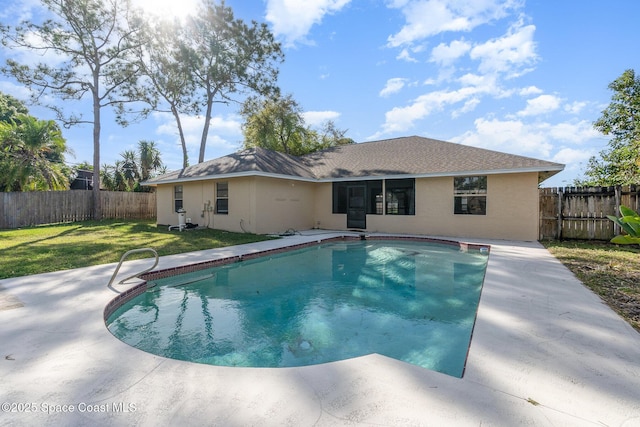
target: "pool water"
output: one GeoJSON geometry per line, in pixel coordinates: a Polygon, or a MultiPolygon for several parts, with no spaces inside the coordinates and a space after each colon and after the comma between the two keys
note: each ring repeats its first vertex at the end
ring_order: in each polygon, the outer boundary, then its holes
{"type": "Polygon", "coordinates": [[[457,377],[462,376],[477,310],[488,256],[478,250],[462,251],[456,246],[408,241],[369,240],[325,244],[153,281],[155,286],[120,306],[107,320],[108,329],[121,340],[144,351],[171,358],[215,365],[257,367],[292,367],[324,363],[376,353],[457,377]]]}

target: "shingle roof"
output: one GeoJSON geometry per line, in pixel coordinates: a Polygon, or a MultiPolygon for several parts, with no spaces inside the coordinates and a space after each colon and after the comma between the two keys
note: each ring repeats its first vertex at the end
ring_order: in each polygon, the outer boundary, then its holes
{"type": "Polygon", "coordinates": [[[329,181],[340,179],[360,179],[396,176],[440,176],[476,173],[488,174],[497,173],[538,172],[542,180],[559,172],[564,168],[562,164],[416,136],[391,139],[339,146],[298,157],[259,148],[246,150],[166,174],[146,182],[151,185],[166,182],[206,179],[221,175],[227,176],[260,174],[264,175],[287,176],[308,180],[329,181]]]}
{"type": "Polygon", "coordinates": [[[396,175],[452,175],[470,172],[517,172],[523,170],[547,171],[552,170],[557,172],[563,169],[564,165],[546,161],[448,142],[415,136],[340,146],[305,156],[305,160],[310,166],[318,179],[396,175]]]}
{"type": "Polygon", "coordinates": [[[250,175],[255,174],[276,175],[282,175],[312,179],[316,178],[305,164],[301,162],[299,157],[292,156],[282,153],[260,148],[245,150],[188,167],[184,169],[173,171],[149,180],[144,183],[153,185],[157,183],[206,179],[218,175],[250,175]]]}

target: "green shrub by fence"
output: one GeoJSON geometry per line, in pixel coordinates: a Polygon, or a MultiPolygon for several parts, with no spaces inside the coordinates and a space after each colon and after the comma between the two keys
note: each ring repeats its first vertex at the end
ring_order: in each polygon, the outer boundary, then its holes
{"type": "MultiPolygon", "coordinates": [[[[93,219],[93,200],[91,191],[83,190],[66,191],[20,192],[0,193],[0,229],[10,229],[33,225],[80,221],[93,219]]],[[[117,192],[101,191],[102,215],[104,219],[156,219],[156,193],[117,192]]]]}

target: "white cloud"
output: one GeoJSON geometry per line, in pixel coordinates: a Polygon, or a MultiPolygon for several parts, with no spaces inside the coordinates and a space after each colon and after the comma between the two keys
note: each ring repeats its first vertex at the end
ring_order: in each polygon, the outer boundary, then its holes
{"type": "MultiPolygon", "coordinates": [[[[581,145],[589,143],[598,136],[588,121],[572,122],[563,122],[554,124],[542,122],[529,123],[516,119],[505,120],[480,118],[474,121],[475,129],[472,131],[468,131],[457,137],[452,138],[451,141],[483,148],[548,159],[552,158],[553,148],[568,143],[576,145],[581,145]]],[[[554,160],[563,163],[569,163],[569,155],[575,152],[565,148],[553,156],[554,160]]],[[[576,150],[587,152],[589,150],[576,150]]]]}
{"type": "Polygon", "coordinates": [[[538,95],[539,94],[543,93],[543,91],[535,86],[528,86],[530,87],[523,88],[519,90],[518,94],[522,96],[538,95]]]}
{"type": "Polygon", "coordinates": [[[592,156],[596,154],[595,150],[589,150],[570,148],[565,147],[561,149],[553,156],[551,160],[555,162],[566,164],[578,164],[582,162],[588,161],[592,156]]]}
{"type": "Polygon", "coordinates": [[[588,104],[589,103],[585,102],[574,101],[574,102],[570,104],[565,104],[564,109],[567,113],[574,114],[579,114],[588,104]]]}
{"type": "Polygon", "coordinates": [[[452,141],[468,145],[500,151],[517,152],[517,154],[533,155],[541,157],[548,158],[553,147],[545,133],[540,131],[537,127],[525,124],[524,122],[517,120],[504,120],[479,118],[475,120],[475,131],[469,131],[458,137],[452,138],[452,141]]]}
{"type": "Polygon", "coordinates": [[[399,92],[407,83],[408,79],[404,78],[390,78],[386,83],[385,87],[380,91],[379,96],[383,97],[387,97],[391,95],[399,92]]]}
{"type": "MultiPolygon", "coordinates": [[[[230,146],[235,145],[235,141],[242,136],[241,127],[241,119],[235,115],[230,115],[226,117],[215,116],[211,119],[207,146],[230,146]]],[[[199,147],[204,122],[204,118],[200,116],[188,116],[180,118],[186,142],[188,147],[199,147]]],[[[151,115],[159,124],[156,130],[156,134],[171,136],[179,143],[179,138],[177,128],[173,116],[169,113],[156,113],[151,115]]]]}
{"type": "Polygon", "coordinates": [[[459,78],[458,81],[463,87],[474,87],[480,93],[490,94],[496,97],[503,97],[508,95],[505,90],[499,87],[497,76],[493,74],[480,75],[468,73],[459,78]]]}
{"type": "Polygon", "coordinates": [[[480,102],[480,99],[476,98],[472,98],[472,99],[466,101],[463,106],[459,109],[453,111],[452,114],[452,118],[456,118],[463,114],[473,111],[480,102]]]}
{"type": "Polygon", "coordinates": [[[537,61],[537,55],[535,51],[535,43],[533,39],[535,31],[535,25],[529,25],[523,26],[521,20],[513,25],[505,35],[475,46],[471,49],[470,56],[472,59],[480,61],[478,69],[481,73],[507,73],[513,76],[518,75],[517,71],[522,71],[522,67],[532,64],[537,61]]]}
{"type": "Polygon", "coordinates": [[[573,143],[574,144],[580,144],[586,141],[595,139],[601,137],[600,133],[594,129],[591,122],[586,120],[583,120],[578,122],[570,122],[560,123],[549,127],[549,135],[553,138],[560,141],[573,143]]]}
{"type": "Polygon", "coordinates": [[[16,84],[5,80],[0,80],[0,92],[10,95],[21,101],[26,103],[29,101],[31,93],[25,86],[16,84]]]}
{"type": "Polygon", "coordinates": [[[545,114],[557,110],[560,106],[562,100],[558,97],[553,95],[541,95],[535,98],[527,100],[527,104],[524,110],[519,111],[517,115],[522,117],[538,115],[545,114]]]}
{"type": "Polygon", "coordinates": [[[521,7],[521,2],[517,0],[487,0],[479,1],[457,0],[407,0],[388,3],[388,8],[400,9],[405,17],[406,23],[400,31],[388,38],[388,46],[395,47],[410,44],[425,38],[448,31],[469,31],[480,25],[505,17],[511,11],[521,7]]]}
{"type": "Polygon", "coordinates": [[[405,132],[413,127],[414,122],[423,119],[433,112],[441,110],[445,106],[454,104],[468,100],[482,91],[474,87],[464,87],[454,91],[435,91],[420,96],[414,100],[412,104],[404,107],[395,107],[385,114],[385,122],[382,126],[383,130],[375,135],[378,135],[399,132],[405,132]]]}
{"type": "MultiPolygon", "coordinates": [[[[441,44],[433,49],[431,60],[442,65],[448,65],[457,58],[468,53],[472,59],[479,61],[478,72],[465,74],[455,80],[455,70],[451,67],[441,68],[439,77],[436,82],[456,80],[461,86],[458,90],[444,90],[431,92],[418,97],[409,105],[402,107],[394,107],[385,114],[385,122],[377,135],[406,131],[413,127],[414,123],[447,106],[461,103],[465,103],[451,113],[453,118],[473,110],[478,106],[483,96],[489,95],[495,98],[504,98],[517,93],[518,89],[508,89],[503,84],[504,77],[510,78],[529,69],[525,68],[537,60],[533,38],[536,26],[530,25],[525,26],[521,19],[510,26],[505,35],[474,45],[461,39],[447,44],[441,44]]],[[[537,114],[559,108],[561,99],[547,95],[529,101],[528,108],[521,112],[522,116],[537,114]]],[[[533,94],[540,90],[532,86],[519,92],[533,94]]]]}
{"type": "Polygon", "coordinates": [[[313,25],[320,23],[325,15],[334,13],[339,11],[348,4],[352,0],[307,0],[303,1],[295,0],[267,0],[266,15],[266,20],[272,24],[274,35],[283,37],[285,45],[291,46],[298,42],[306,42],[306,37],[313,25]]]}
{"type": "Polygon", "coordinates": [[[31,20],[33,17],[34,11],[43,10],[43,6],[40,0],[23,0],[7,5],[3,5],[0,9],[0,17],[3,21],[7,18],[9,18],[13,24],[17,24],[25,20],[31,20]]]}
{"type": "Polygon", "coordinates": [[[401,50],[401,51],[396,57],[396,59],[401,60],[403,60],[409,62],[418,62],[411,54],[407,48],[405,48],[401,50]]]}
{"type": "Polygon", "coordinates": [[[329,120],[333,120],[337,119],[340,115],[340,113],[335,111],[309,111],[303,113],[303,117],[306,123],[311,126],[319,126],[329,120]]]}
{"type": "MultiPolygon", "coordinates": [[[[584,172],[583,168],[590,158],[598,154],[598,150],[594,147],[582,147],[578,149],[567,147],[563,147],[554,154],[550,160],[559,163],[566,165],[564,170],[560,176],[554,178],[555,183],[552,185],[567,185],[572,181],[582,176],[584,172]],[[561,179],[562,177],[566,179],[561,179]]],[[[545,184],[545,186],[551,186],[551,184],[545,184]]]]}
{"type": "Polygon", "coordinates": [[[442,43],[432,49],[431,56],[429,60],[431,62],[446,66],[452,64],[457,59],[469,52],[472,45],[464,40],[455,40],[448,44],[442,43]]]}

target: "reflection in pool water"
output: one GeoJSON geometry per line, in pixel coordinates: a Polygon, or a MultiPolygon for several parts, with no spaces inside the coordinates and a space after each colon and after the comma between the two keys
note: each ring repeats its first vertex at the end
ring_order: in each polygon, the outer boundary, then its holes
{"type": "Polygon", "coordinates": [[[158,280],[152,288],[122,305],[107,320],[108,329],[122,341],[148,352],[176,359],[226,366],[283,367],[311,365],[376,353],[458,377],[462,377],[487,262],[487,255],[477,250],[461,251],[457,246],[409,241],[371,240],[321,245],[158,280]]]}

